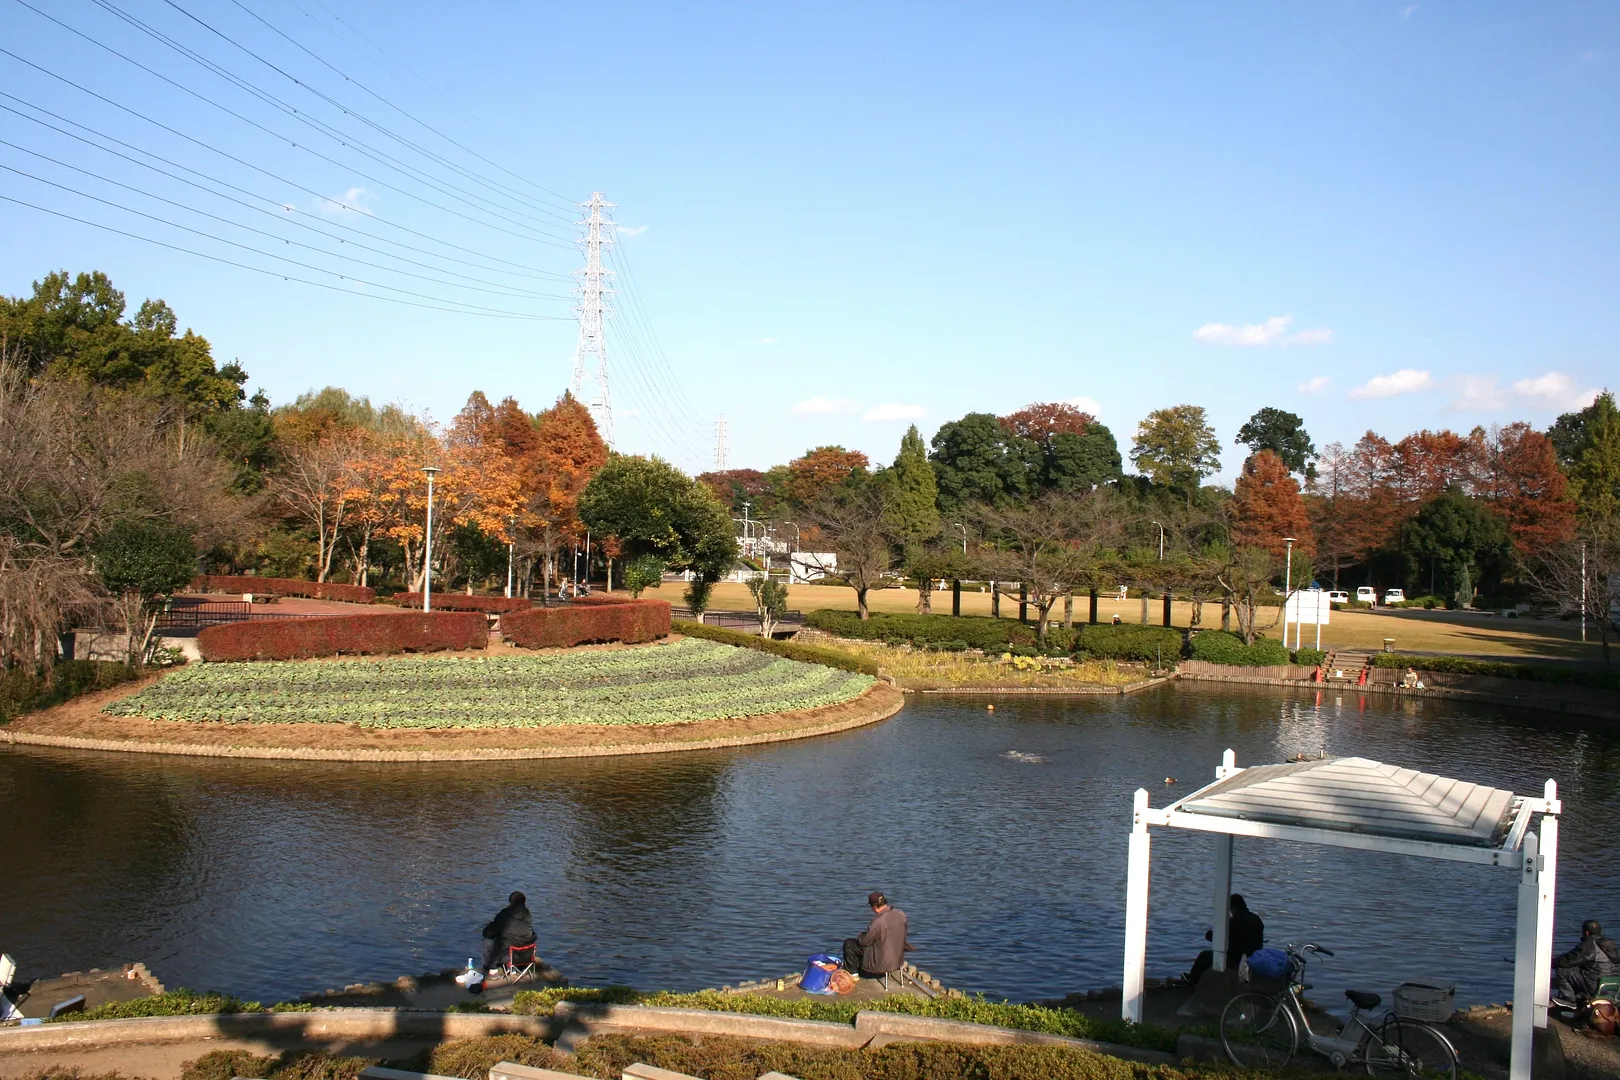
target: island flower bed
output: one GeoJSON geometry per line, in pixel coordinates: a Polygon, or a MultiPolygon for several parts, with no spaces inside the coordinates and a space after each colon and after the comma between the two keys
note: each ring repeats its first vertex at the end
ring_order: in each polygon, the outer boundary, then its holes
{"type": "Polygon", "coordinates": [[[192,665],[172,672],[138,693],[106,706],[106,714],[170,721],[230,721],[277,724],[353,724],[369,728],[524,728],[569,725],[660,725],[763,715],[836,705],[856,698],[875,682],[868,676],[689,638],[666,645],[578,653],[503,657],[415,657],[309,663],[279,662],[192,665]]]}

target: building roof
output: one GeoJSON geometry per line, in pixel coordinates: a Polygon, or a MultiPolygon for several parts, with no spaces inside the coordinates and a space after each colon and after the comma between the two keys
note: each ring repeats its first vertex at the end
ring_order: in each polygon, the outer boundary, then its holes
{"type": "Polygon", "coordinates": [[[1498,847],[1511,824],[1514,793],[1356,757],[1346,757],[1242,769],[1168,807],[1167,811],[1231,818],[1318,829],[1481,847],[1498,847]]]}

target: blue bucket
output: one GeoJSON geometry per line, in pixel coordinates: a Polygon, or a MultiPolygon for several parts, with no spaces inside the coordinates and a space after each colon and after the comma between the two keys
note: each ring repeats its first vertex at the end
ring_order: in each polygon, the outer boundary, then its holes
{"type": "Polygon", "coordinates": [[[817,965],[828,964],[840,966],[842,962],[838,957],[827,954],[817,954],[809,957],[800,984],[801,989],[809,993],[826,994],[830,993],[829,986],[832,971],[817,965]]]}

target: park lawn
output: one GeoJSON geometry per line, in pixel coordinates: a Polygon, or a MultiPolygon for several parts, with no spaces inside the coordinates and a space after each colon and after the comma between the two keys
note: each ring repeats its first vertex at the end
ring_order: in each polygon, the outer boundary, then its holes
{"type": "Polygon", "coordinates": [[[684,639],[667,644],[534,655],[416,656],[337,660],[194,664],[173,672],[132,695],[106,705],[107,715],[182,722],[223,721],[268,724],[340,724],[371,728],[527,728],[580,725],[662,725],[747,717],[826,707],[851,701],[875,681],[868,676],[699,639],[684,639]]]}
{"type": "MultiPolygon", "coordinates": [[[[1398,651],[1514,659],[1544,658],[1601,662],[1602,657],[1595,633],[1585,646],[1580,642],[1578,622],[1535,619],[1513,619],[1462,612],[1386,609],[1377,612],[1334,610],[1331,623],[1322,629],[1323,648],[1379,650],[1389,637],[1398,651]]],[[[842,586],[795,585],[789,587],[789,608],[803,611],[824,608],[855,611],[854,590],[842,586]]],[[[894,587],[869,593],[869,609],[879,612],[915,612],[916,590],[894,587]]],[[[750,610],[754,605],[745,585],[725,582],[716,585],[710,607],[716,610],[750,610]]],[[[1125,601],[1100,599],[1099,620],[1107,623],[1116,613],[1127,623],[1141,622],[1141,601],[1134,594],[1125,601]]],[[[990,615],[989,594],[963,591],[962,615],[990,615]]],[[[644,595],[680,604],[680,584],[672,581],[644,595]]],[[[1191,619],[1191,604],[1177,601],[1172,606],[1172,625],[1185,628],[1191,619]]],[[[944,615],[952,610],[949,590],[933,593],[933,611],[944,615]]],[[[1219,604],[1203,605],[1203,626],[1219,628],[1219,604]]],[[[1149,601],[1149,621],[1157,625],[1162,619],[1162,600],[1153,596],[1149,601]]],[[[1002,617],[1017,618],[1017,601],[1004,597],[1001,606],[1002,617]]],[[[1076,596],[1075,617],[1082,622],[1087,616],[1087,598],[1076,596]]],[[[1304,645],[1315,646],[1315,628],[1306,626],[1304,645]]],[[[1280,626],[1267,631],[1267,636],[1280,637],[1280,626]]],[[[1274,616],[1275,608],[1262,613],[1262,622],[1274,616]]],[[[1053,613],[1061,618],[1061,603],[1053,613]]]]}

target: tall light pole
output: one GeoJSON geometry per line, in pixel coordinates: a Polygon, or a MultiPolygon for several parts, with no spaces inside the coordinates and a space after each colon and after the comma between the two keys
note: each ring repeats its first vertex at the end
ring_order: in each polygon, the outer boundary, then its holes
{"type": "Polygon", "coordinates": [[[795,531],[795,543],[794,548],[795,552],[800,551],[801,533],[800,529],[796,522],[785,520],[784,524],[793,526],[795,531]]]}
{"type": "Polygon", "coordinates": [[[1291,537],[1285,537],[1286,550],[1285,567],[1285,594],[1283,620],[1284,625],[1283,646],[1287,649],[1288,639],[1288,601],[1292,593],[1291,562],[1291,549],[1297,538],[1291,537]]]}
{"type": "Polygon", "coordinates": [[[1587,642],[1586,613],[1587,609],[1587,542],[1583,540],[1582,546],[1581,569],[1581,640],[1583,644],[1587,642]]]}
{"type": "Polygon", "coordinates": [[[505,594],[506,598],[511,599],[513,590],[513,566],[515,550],[515,519],[509,519],[509,541],[508,545],[509,551],[508,570],[505,594]]]}
{"type": "Polygon", "coordinates": [[[434,478],[439,469],[428,465],[421,470],[427,475],[428,490],[424,558],[423,607],[424,614],[431,611],[432,537],[433,533],[433,490],[434,478]]]}
{"type": "Polygon", "coordinates": [[[1162,561],[1164,556],[1165,534],[1164,526],[1159,521],[1152,521],[1152,523],[1159,528],[1159,550],[1158,555],[1159,561],[1162,561]]]}
{"type": "Polygon", "coordinates": [[[953,526],[962,531],[962,546],[963,554],[967,555],[968,539],[968,533],[965,526],[961,523],[953,523],[953,526]]]}

